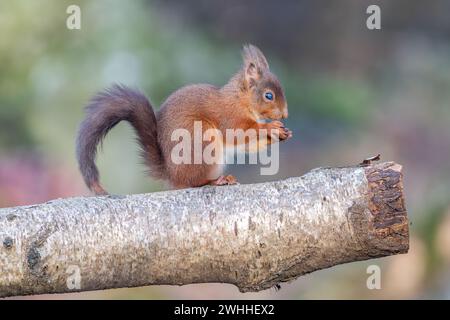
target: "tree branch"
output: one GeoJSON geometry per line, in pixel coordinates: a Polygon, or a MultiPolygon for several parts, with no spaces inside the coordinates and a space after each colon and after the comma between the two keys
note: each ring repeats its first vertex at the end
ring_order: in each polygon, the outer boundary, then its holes
{"type": "Polygon", "coordinates": [[[222,282],[235,284],[242,292],[262,290],[313,271],[344,263],[407,252],[409,243],[407,214],[404,205],[401,166],[391,162],[364,167],[328,168],[316,169],[301,177],[266,183],[220,187],[205,187],[122,197],[88,197],[61,199],[38,205],[0,209],[0,296],[8,296],[79,291],[161,284],[179,285],[204,282],[222,282]]]}

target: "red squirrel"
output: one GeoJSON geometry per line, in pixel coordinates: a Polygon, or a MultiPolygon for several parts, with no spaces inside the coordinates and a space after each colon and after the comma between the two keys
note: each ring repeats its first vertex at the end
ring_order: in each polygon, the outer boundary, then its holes
{"type": "Polygon", "coordinates": [[[99,195],[108,194],[99,183],[99,173],[95,163],[97,146],[111,129],[122,120],[128,121],[135,130],[145,163],[149,168],[150,175],[158,179],[166,180],[175,188],[197,187],[207,185],[224,185],[237,183],[235,177],[228,175],[222,175],[222,167],[218,164],[176,164],[171,161],[171,150],[177,142],[171,139],[172,132],[179,128],[187,129],[192,133],[195,121],[202,121],[202,130],[213,128],[223,132],[227,129],[266,129],[268,133],[258,136],[258,144],[267,145],[279,140],[287,140],[293,133],[278,120],[289,117],[285,95],[279,80],[269,69],[269,65],[264,55],[256,46],[246,44],[243,48],[243,67],[221,88],[206,84],[197,84],[184,86],[173,93],[167,98],[156,115],[148,99],[140,92],[121,85],[115,85],[99,93],[92,98],[86,108],[86,116],[80,126],[76,144],[77,158],[80,170],[89,189],[99,195]],[[270,134],[271,130],[276,130],[277,138],[270,134]],[[262,123],[262,119],[273,121],[262,123]]]}

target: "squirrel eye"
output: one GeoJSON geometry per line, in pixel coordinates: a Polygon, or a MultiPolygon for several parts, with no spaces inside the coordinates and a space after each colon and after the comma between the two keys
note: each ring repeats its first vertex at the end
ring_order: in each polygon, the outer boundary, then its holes
{"type": "Polygon", "coordinates": [[[273,99],[273,94],[270,92],[266,92],[264,95],[264,96],[267,100],[272,101],[273,99]]]}

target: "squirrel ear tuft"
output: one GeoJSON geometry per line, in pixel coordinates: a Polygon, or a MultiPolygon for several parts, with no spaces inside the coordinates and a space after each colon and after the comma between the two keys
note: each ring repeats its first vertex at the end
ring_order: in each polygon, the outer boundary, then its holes
{"type": "Polygon", "coordinates": [[[243,46],[243,56],[244,64],[246,64],[250,62],[253,62],[258,69],[263,72],[270,69],[267,60],[261,50],[259,49],[255,46],[251,44],[248,44],[243,46]]]}
{"type": "Polygon", "coordinates": [[[244,70],[245,78],[246,82],[249,87],[253,86],[255,82],[261,77],[264,72],[269,70],[269,66],[267,61],[264,55],[256,46],[249,44],[244,45],[242,53],[244,65],[244,70]]]}

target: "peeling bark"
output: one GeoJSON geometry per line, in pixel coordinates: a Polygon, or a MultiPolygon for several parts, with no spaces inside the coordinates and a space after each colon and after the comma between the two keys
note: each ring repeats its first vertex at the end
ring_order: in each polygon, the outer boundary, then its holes
{"type": "Polygon", "coordinates": [[[222,282],[235,284],[242,292],[263,290],[310,272],[343,263],[407,252],[409,243],[407,212],[404,205],[401,166],[391,162],[374,165],[339,168],[318,168],[300,177],[266,183],[220,187],[207,187],[119,197],[87,197],[60,199],[38,205],[0,209],[0,296],[57,293],[162,284],[178,285],[205,282],[222,282]]]}

